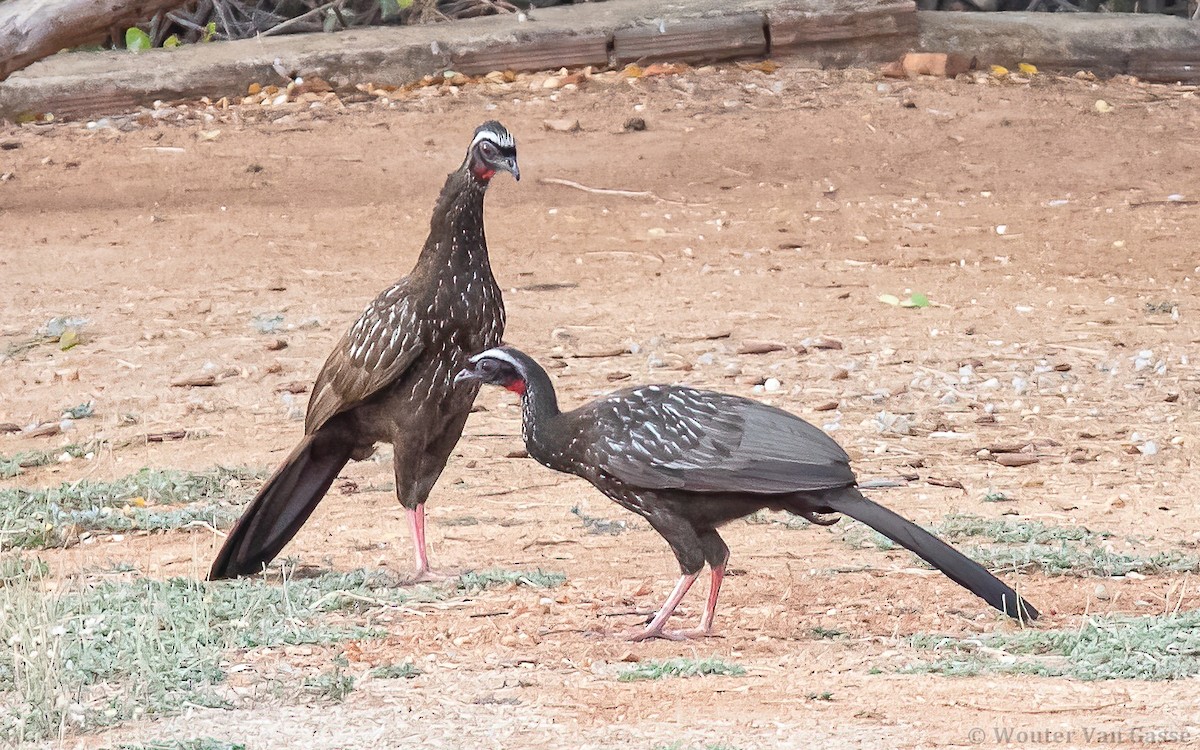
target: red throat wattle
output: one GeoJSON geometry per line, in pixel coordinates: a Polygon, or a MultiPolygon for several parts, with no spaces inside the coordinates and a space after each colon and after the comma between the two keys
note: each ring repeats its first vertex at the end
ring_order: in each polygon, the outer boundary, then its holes
{"type": "Polygon", "coordinates": [[[518,378],[506,383],[504,387],[508,390],[513,392],[523,397],[526,391],[526,382],[523,380],[518,378]]]}
{"type": "Polygon", "coordinates": [[[475,177],[480,180],[485,182],[490,181],[496,171],[482,164],[475,164],[470,168],[475,177]]]}

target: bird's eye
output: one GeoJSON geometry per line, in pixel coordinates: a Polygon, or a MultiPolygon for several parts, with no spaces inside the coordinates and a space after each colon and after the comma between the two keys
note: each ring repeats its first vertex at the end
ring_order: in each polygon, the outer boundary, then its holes
{"type": "Polygon", "coordinates": [[[496,146],[491,141],[483,140],[480,145],[481,152],[486,156],[490,157],[494,157],[497,152],[496,146]]]}

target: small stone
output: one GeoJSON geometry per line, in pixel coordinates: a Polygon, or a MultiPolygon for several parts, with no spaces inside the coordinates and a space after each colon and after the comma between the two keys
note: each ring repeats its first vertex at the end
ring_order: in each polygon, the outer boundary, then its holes
{"type": "Polygon", "coordinates": [[[763,387],[766,392],[774,392],[779,391],[781,387],[781,382],[776,378],[772,377],[767,379],[763,384],[763,387]]]}
{"type": "Polygon", "coordinates": [[[641,117],[630,117],[624,124],[623,128],[625,132],[641,132],[647,130],[647,125],[645,119],[641,117]]]}
{"type": "Polygon", "coordinates": [[[1099,600],[1107,600],[1111,598],[1104,585],[1102,584],[1097,584],[1093,593],[1094,597],[1099,600]]]}
{"type": "Polygon", "coordinates": [[[1000,464],[1007,467],[1020,467],[1036,463],[1040,460],[1036,456],[1024,453],[1000,453],[995,455],[995,461],[1000,464]]]}
{"type": "Polygon", "coordinates": [[[582,130],[581,122],[577,119],[573,120],[567,119],[549,119],[543,121],[544,129],[548,131],[561,132],[576,132],[582,130]]]}

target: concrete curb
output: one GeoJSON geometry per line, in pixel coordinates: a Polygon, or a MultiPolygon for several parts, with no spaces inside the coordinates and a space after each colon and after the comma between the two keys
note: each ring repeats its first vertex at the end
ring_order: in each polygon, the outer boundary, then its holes
{"type": "Polygon", "coordinates": [[[1156,80],[1200,81],[1200,24],[1167,16],[1090,14],[916,12],[913,0],[740,0],[608,0],[604,2],[540,9],[526,23],[513,16],[499,16],[426,26],[367,28],[332,34],[271,37],[134,54],[123,52],[62,54],[40,62],[0,83],[0,117],[49,112],[62,119],[125,111],[158,99],[241,96],[251,82],[283,84],[277,67],[295,75],[320,77],[342,89],[363,82],[399,85],[448,70],[474,75],[496,70],[541,70],[590,65],[599,67],[651,60],[702,62],[773,55],[813,67],[845,67],[878,64],[913,50],[959,53],[989,63],[1029,62],[1047,69],[1085,68],[1107,73],[1128,73],[1156,80]]]}

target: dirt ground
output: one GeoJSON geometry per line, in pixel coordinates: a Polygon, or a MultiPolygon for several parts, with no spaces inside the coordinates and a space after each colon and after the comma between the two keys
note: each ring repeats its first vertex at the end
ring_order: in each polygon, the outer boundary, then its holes
{"type": "MultiPolygon", "coordinates": [[[[1114,551],[1199,550],[1196,298],[1200,105],[1192,89],[1036,76],[1031,82],[891,81],[866,71],[820,73],[787,67],[772,74],[730,66],[633,80],[612,76],[562,91],[543,87],[541,76],[316,109],[243,107],[118,129],[71,123],[0,130],[0,271],[0,346],[18,344],[56,315],[85,317],[84,344],[69,351],[43,345],[0,363],[0,423],[55,422],[63,409],[92,398],[97,412],[63,436],[0,435],[0,454],[105,438],[100,455],[30,470],[5,484],[27,486],[127,475],[142,467],[274,466],[299,438],[305,396],[281,389],[310,384],[331,346],[374,294],[408,271],[425,236],[431,203],[479,120],[499,118],[517,135],[523,181],[498,177],[486,201],[492,267],[506,292],[509,341],[548,362],[567,406],[628,382],[683,382],[763,398],[827,427],[852,455],[860,480],[918,478],[871,495],[922,524],[955,511],[1109,530],[1114,551]],[[1010,469],[975,454],[998,444],[1033,445],[1040,462],[1010,469]],[[934,305],[906,310],[878,299],[925,291],[934,305]],[[264,336],[254,319],[279,313],[286,329],[264,336]],[[214,387],[172,387],[172,380],[214,373],[214,387]],[[149,444],[144,435],[182,429],[192,438],[149,444]],[[579,119],[582,132],[549,131],[544,120],[579,119]],[[764,355],[738,352],[754,340],[785,345],[764,355]],[[599,194],[545,181],[552,178],[630,194],[599,194]],[[893,418],[907,421],[911,435],[879,428],[893,418]],[[635,115],[648,129],[622,131],[635,115]]],[[[619,637],[664,599],[679,572],[665,543],[643,523],[618,536],[589,534],[571,512],[636,521],[585,484],[507,455],[521,447],[512,394],[487,390],[429,504],[432,559],[443,568],[540,568],[564,572],[569,582],[556,591],[490,589],[455,606],[394,618],[387,640],[364,645],[366,663],[413,658],[425,672],[414,680],[364,680],[344,702],[210,710],[62,741],[61,747],[93,748],[137,739],[210,735],[268,748],[569,747],[905,748],[999,746],[994,729],[1065,730],[1109,729],[1157,726],[1200,733],[1200,682],[1091,681],[1018,676],[959,678],[896,673],[921,656],[904,638],[920,631],[963,637],[1018,627],[905,553],[847,546],[844,528],[798,530],[737,521],[724,534],[734,553],[712,640],[629,644],[619,637]],[[623,660],[713,655],[746,667],[748,676],[617,682],[623,660]],[[848,637],[822,640],[813,628],[838,628],[848,637]]],[[[409,542],[385,457],[346,468],[358,492],[331,494],[286,552],[311,564],[409,570],[409,542]]],[[[1151,614],[1200,607],[1194,576],[1168,575],[1101,579],[1000,572],[1043,611],[1036,628],[1074,628],[1089,613],[1151,614]]],[[[59,573],[122,560],[149,576],[202,576],[221,540],[207,531],[128,536],[41,554],[59,573]]],[[[676,614],[681,624],[698,619],[706,586],[698,586],[676,614]]]]}

